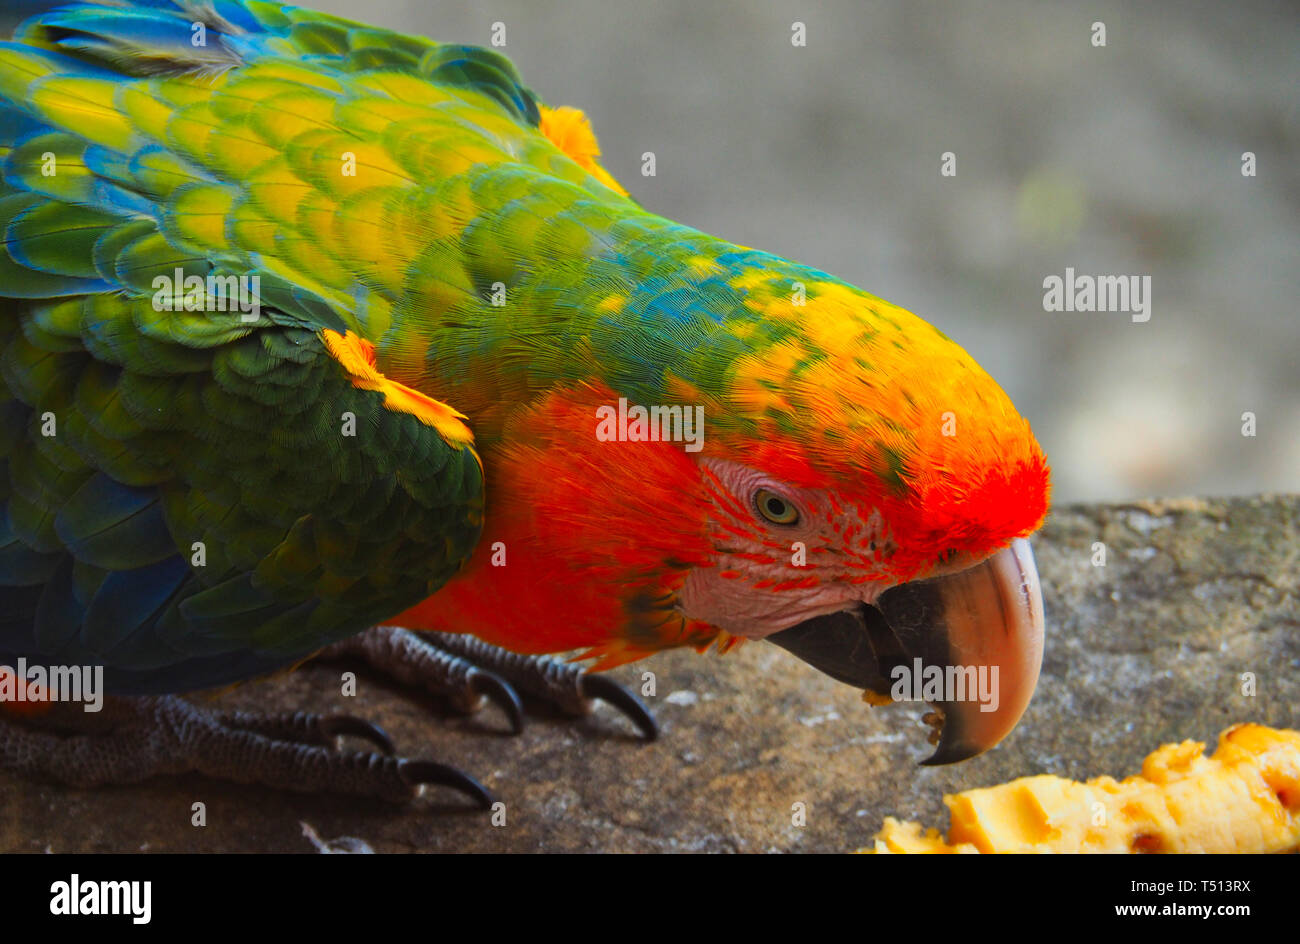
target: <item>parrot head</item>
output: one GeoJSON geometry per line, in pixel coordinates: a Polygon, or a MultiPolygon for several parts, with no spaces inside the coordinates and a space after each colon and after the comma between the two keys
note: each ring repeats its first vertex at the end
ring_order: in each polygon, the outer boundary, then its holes
{"type": "MultiPolygon", "coordinates": [[[[833,281],[808,284],[802,312],[789,318],[790,305],[757,292],[764,319],[798,326],[764,350],[740,359],[730,380],[730,416],[743,417],[744,436],[722,434],[702,450],[701,472],[712,498],[710,563],[690,570],[678,598],[684,612],[741,637],[767,639],[879,702],[910,674],[944,681],[925,698],[940,709],[931,765],[967,759],[999,742],[1016,724],[1032,696],[1041,663],[1044,621],[1036,568],[1026,537],[1040,526],[1048,507],[1049,469],[1031,430],[999,386],[956,344],[912,314],[833,281]]],[[[921,680],[913,677],[906,691],[922,692],[921,680]]]]}
{"type": "Polygon", "coordinates": [[[486,477],[488,513],[481,545],[466,569],[436,597],[393,621],[403,625],[466,631],[518,652],[582,651],[604,669],[675,645],[728,648],[740,640],[769,640],[877,702],[895,689],[899,670],[938,672],[965,691],[911,689],[940,709],[942,736],[930,764],[957,761],[992,747],[1014,727],[1031,697],[1042,659],[1043,611],[1028,535],[1039,527],[1048,507],[1049,473],[1043,453],[1005,393],[958,345],[916,316],[818,272],[758,253],[761,263],[712,277],[725,283],[723,294],[698,285],[671,291],[679,318],[656,334],[628,333],[628,321],[665,305],[614,293],[593,303],[607,314],[563,368],[584,374],[501,412],[505,374],[477,405],[472,388],[448,392],[474,420],[486,477]],[[708,316],[681,314],[691,298],[709,296],[708,316]],[[979,672],[993,697],[975,698],[979,672]],[[798,303],[791,303],[791,272],[798,281],[798,303]]]}

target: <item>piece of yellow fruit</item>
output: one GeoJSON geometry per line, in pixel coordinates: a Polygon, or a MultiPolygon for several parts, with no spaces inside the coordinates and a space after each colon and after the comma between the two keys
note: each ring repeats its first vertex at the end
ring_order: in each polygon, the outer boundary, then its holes
{"type": "Polygon", "coordinates": [[[1204,757],[1204,743],[1190,741],[1162,746],[1145,759],[1141,774],[1118,781],[1106,775],[1081,783],[1047,775],[1022,778],[1006,784],[943,797],[953,820],[946,840],[937,831],[887,817],[872,849],[858,851],[881,853],[1041,853],[1054,852],[1267,853],[1300,849],[1300,732],[1242,723],[1222,732],[1214,756],[1204,757]]]}

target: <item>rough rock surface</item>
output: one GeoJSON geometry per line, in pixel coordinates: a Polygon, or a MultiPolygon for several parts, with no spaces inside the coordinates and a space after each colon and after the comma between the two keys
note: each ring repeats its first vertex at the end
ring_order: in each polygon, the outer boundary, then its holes
{"type": "Polygon", "coordinates": [[[1250,720],[1290,728],[1300,724],[1300,495],[1217,501],[1196,499],[1058,508],[1034,542],[1045,593],[1049,635],[1039,691],[1017,730],[994,752],[950,768],[917,767],[927,752],[920,711],[908,705],[869,709],[850,688],[833,683],[771,645],[752,644],[724,657],[673,652],[616,673],[637,684],[643,671],[654,671],[663,737],[654,745],[638,742],[629,724],[603,705],[591,718],[572,723],[539,709],[521,737],[506,736],[495,708],[466,719],[380,682],[361,670],[357,697],[339,695],[341,665],[310,665],[286,677],[247,685],[218,697],[218,704],[243,708],[344,710],[379,721],[407,754],[451,760],[477,775],[508,804],[504,827],[441,793],[406,809],[333,797],[303,796],[188,777],[155,779],[135,786],[86,791],[26,782],[0,771],[0,851],[43,851],[846,851],[867,843],[886,814],[946,825],[942,794],[1044,771],[1074,778],[1135,773],[1143,756],[1160,743],[1188,738],[1210,741],[1231,723],[1250,720]],[[190,825],[195,802],[206,804],[207,826],[190,825]],[[1254,673],[1258,694],[1242,695],[1242,673],[1254,673]],[[792,825],[792,804],[806,804],[806,826],[792,825]],[[1105,566],[1094,566],[1095,542],[1105,544],[1105,566]]]}

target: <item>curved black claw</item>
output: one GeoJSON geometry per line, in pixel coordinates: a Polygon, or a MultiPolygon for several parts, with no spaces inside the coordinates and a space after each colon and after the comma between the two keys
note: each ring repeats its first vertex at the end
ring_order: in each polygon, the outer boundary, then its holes
{"type": "Polygon", "coordinates": [[[524,709],[521,699],[511,684],[495,673],[477,668],[470,676],[469,683],[475,694],[485,696],[499,706],[509,718],[513,734],[517,735],[522,732],[524,725],[524,709]]]}
{"type": "Polygon", "coordinates": [[[333,715],[319,718],[318,724],[320,732],[327,737],[332,738],[346,735],[359,737],[373,744],[384,754],[391,755],[395,753],[395,747],[388,734],[379,726],[364,719],[349,715],[333,715]]]}
{"type": "Polygon", "coordinates": [[[617,708],[635,724],[647,741],[653,741],[657,738],[659,731],[657,722],[652,712],[638,697],[622,685],[604,675],[591,673],[580,676],[580,688],[584,697],[591,699],[600,699],[617,708]]]}
{"type": "Polygon", "coordinates": [[[414,788],[426,784],[450,787],[474,799],[481,808],[489,810],[495,801],[491,793],[476,779],[456,768],[436,762],[424,760],[404,760],[399,763],[398,773],[407,784],[414,788]]]}

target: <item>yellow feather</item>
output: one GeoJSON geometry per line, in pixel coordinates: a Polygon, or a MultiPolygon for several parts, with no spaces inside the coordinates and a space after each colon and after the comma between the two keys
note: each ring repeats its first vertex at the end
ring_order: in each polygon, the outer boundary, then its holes
{"type": "Polygon", "coordinates": [[[261,168],[254,179],[250,180],[247,185],[250,198],[259,210],[271,218],[291,226],[298,222],[303,201],[316,192],[314,187],[297,176],[283,158],[277,158],[261,168]]]}
{"type": "Polygon", "coordinates": [[[178,195],[171,212],[171,220],[182,238],[202,248],[216,251],[228,246],[225,234],[227,222],[233,211],[235,195],[222,187],[214,185],[188,187],[178,195]]]}
{"type": "Polygon", "coordinates": [[[138,144],[136,131],[128,117],[119,110],[115,100],[116,84],[108,81],[81,77],[51,76],[38,82],[30,93],[30,102],[47,121],[89,140],[120,151],[128,151],[138,144]]]}
{"type": "Polygon", "coordinates": [[[539,130],[571,159],[603,184],[621,195],[627,196],[627,191],[601,167],[597,160],[601,151],[588,117],[578,109],[567,106],[552,109],[544,105],[539,105],[541,118],[539,130]]]}
{"type": "Polygon", "coordinates": [[[137,86],[127,85],[122,87],[118,100],[119,107],[130,123],[139,131],[155,140],[165,140],[168,125],[174,114],[174,107],[137,86]]]}
{"type": "Polygon", "coordinates": [[[446,100],[449,96],[447,92],[430,83],[427,79],[404,73],[388,72],[373,72],[360,74],[353,78],[350,84],[353,89],[374,92],[385,95],[397,102],[405,102],[414,106],[427,105],[446,100]]]}
{"type": "Polygon", "coordinates": [[[340,93],[344,90],[342,84],[333,77],[306,66],[299,65],[283,59],[266,58],[239,69],[241,81],[265,79],[288,83],[294,86],[310,86],[330,92],[340,93]]]}
{"type": "Polygon", "coordinates": [[[320,333],[328,351],[345,369],[356,388],[384,393],[384,407],[390,410],[411,414],[423,423],[436,429],[445,441],[454,446],[464,446],[473,442],[473,436],[468,426],[463,422],[467,417],[448,405],[384,376],[375,366],[374,346],[350,331],[343,335],[326,328],[320,333]]]}

